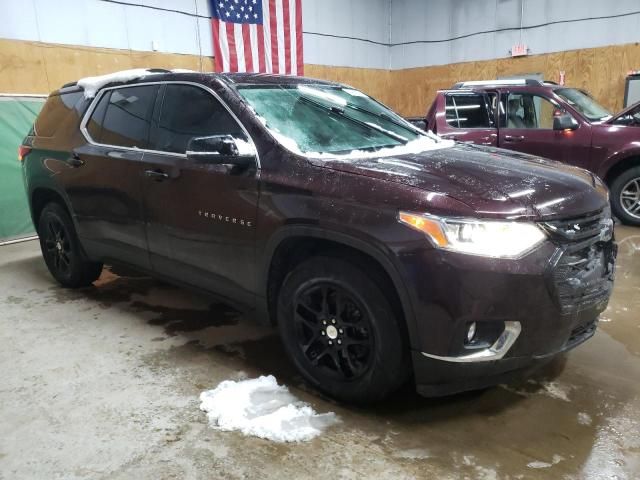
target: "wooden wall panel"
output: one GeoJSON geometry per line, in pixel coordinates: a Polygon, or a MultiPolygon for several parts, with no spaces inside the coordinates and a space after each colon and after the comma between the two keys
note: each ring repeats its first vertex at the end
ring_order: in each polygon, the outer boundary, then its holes
{"type": "MultiPolygon", "coordinates": [[[[625,78],[629,70],[640,69],[640,46],[636,44],[623,45],[516,58],[510,58],[390,71],[386,70],[312,65],[305,66],[307,76],[346,83],[364,91],[407,116],[423,115],[430,105],[437,90],[447,88],[461,80],[491,79],[501,76],[529,73],[542,73],[546,79],[557,81],[561,70],[565,71],[567,84],[585,89],[611,110],[616,111],[622,107],[625,78]]],[[[213,71],[213,58],[200,56],[69,46],[0,39],[0,92],[15,93],[47,93],[70,81],[86,76],[139,67],[185,68],[195,70],[213,71]]]]}
{"type": "Polygon", "coordinates": [[[630,44],[515,58],[507,58],[483,61],[391,71],[391,84],[394,88],[390,95],[389,104],[402,114],[409,116],[423,115],[431,104],[437,90],[447,88],[459,81],[492,79],[502,76],[530,73],[542,73],[545,79],[558,81],[560,70],[565,71],[567,85],[582,88],[588,91],[600,102],[613,111],[621,110],[623,102],[625,77],[628,71],[640,69],[640,46],[636,44],[630,44]]]}
{"type": "Polygon", "coordinates": [[[213,71],[213,59],[209,57],[200,57],[196,55],[188,55],[83,47],[0,39],[0,93],[49,93],[66,83],[83,77],[103,74],[121,70],[142,67],[183,68],[199,71],[202,63],[203,71],[213,71]]]}
{"type": "Polygon", "coordinates": [[[391,72],[387,70],[343,67],[336,67],[320,65],[307,64],[305,67],[305,76],[315,78],[339,82],[352,86],[362,91],[384,103],[390,104],[393,99],[391,84],[391,72]]]}

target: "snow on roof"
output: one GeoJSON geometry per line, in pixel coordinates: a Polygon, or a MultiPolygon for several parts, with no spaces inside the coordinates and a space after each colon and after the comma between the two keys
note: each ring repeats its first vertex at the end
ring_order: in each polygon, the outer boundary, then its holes
{"type": "Polygon", "coordinates": [[[162,72],[152,72],[146,69],[138,68],[140,69],[133,69],[116,72],[99,76],[87,77],[78,80],[77,85],[84,88],[84,94],[85,98],[93,98],[101,88],[108,84],[116,82],[125,82],[157,74],[162,72]]]}

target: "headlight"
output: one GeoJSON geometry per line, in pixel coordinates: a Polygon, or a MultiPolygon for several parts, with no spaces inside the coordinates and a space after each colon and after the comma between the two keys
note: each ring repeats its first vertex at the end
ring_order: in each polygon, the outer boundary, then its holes
{"type": "Polygon", "coordinates": [[[426,234],[438,248],[468,254],[499,258],[516,258],[531,250],[545,240],[546,236],[543,230],[533,223],[523,222],[446,218],[403,212],[399,212],[399,221],[426,234]]]}

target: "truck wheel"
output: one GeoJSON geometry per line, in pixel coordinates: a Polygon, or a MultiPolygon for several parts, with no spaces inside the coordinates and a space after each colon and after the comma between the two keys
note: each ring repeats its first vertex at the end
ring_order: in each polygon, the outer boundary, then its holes
{"type": "Polygon", "coordinates": [[[640,226],[640,167],[634,167],[624,172],[614,179],[611,185],[611,201],[613,212],[623,223],[629,225],[640,226]]]}
{"type": "Polygon", "coordinates": [[[87,260],[82,250],[71,219],[65,209],[56,203],[50,203],[44,207],[38,222],[38,232],[41,249],[46,264],[53,277],[63,286],[73,288],[88,286],[99,277],[103,267],[101,263],[91,262],[87,260]]]}
{"type": "Polygon", "coordinates": [[[324,256],[309,259],[299,265],[287,275],[280,290],[278,301],[278,326],[286,351],[298,369],[309,383],[319,390],[339,400],[354,403],[368,403],[381,400],[400,387],[410,375],[409,347],[403,330],[387,298],[379,286],[363,271],[349,262],[334,257],[324,256]]]}

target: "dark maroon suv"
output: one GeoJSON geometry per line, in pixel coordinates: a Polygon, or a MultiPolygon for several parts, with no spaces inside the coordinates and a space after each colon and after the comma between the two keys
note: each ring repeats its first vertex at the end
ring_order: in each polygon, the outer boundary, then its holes
{"type": "Polygon", "coordinates": [[[534,80],[462,81],[449,90],[439,91],[426,117],[427,128],[445,138],[525,152],[584,168],[599,175],[611,189],[611,204],[615,215],[625,224],[640,225],[640,131],[637,105],[614,116],[582,90],[534,80]]]}
{"type": "Polygon", "coordinates": [[[588,171],[527,155],[456,143],[419,130],[363,93],[342,85],[305,78],[242,74],[227,75],[144,71],[82,80],[52,93],[20,151],[30,205],[46,264],[55,278],[66,287],[89,286],[100,274],[103,262],[125,264],[162,278],[209,292],[278,327],[288,355],[307,381],[323,392],[346,401],[363,402],[381,399],[412,378],[423,395],[437,395],[484,387],[523,373],[591,338],[611,293],[616,248],[606,186],[588,171]]]}

